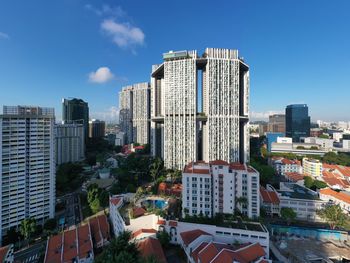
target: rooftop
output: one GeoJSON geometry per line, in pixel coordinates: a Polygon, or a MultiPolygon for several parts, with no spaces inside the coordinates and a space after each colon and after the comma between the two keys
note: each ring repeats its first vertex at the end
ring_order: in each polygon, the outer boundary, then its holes
{"type": "Polygon", "coordinates": [[[290,189],[288,190],[278,190],[278,192],[281,196],[296,199],[315,200],[320,200],[317,193],[311,190],[294,183],[290,184],[286,183],[283,185],[290,189]]]}
{"type": "Polygon", "coordinates": [[[321,189],[319,194],[331,196],[334,198],[344,202],[348,204],[350,204],[350,195],[347,194],[343,192],[338,192],[328,188],[324,189],[321,189]]]}
{"type": "Polygon", "coordinates": [[[143,240],[138,243],[138,248],[142,257],[145,258],[147,258],[151,256],[154,256],[157,262],[160,263],[166,263],[167,261],[164,252],[160,243],[159,240],[151,237],[149,237],[143,240]]]}

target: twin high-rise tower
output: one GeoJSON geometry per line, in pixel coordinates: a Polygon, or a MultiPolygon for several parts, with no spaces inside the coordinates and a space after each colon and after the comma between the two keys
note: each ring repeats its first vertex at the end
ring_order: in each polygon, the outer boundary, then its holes
{"type": "MultiPolygon", "coordinates": [[[[249,68],[239,56],[237,50],[207,48],[202,56],[197,55],[197,51],[189,51],[171,52],[163,54],[164,63],[152,67],[149,107],[151,123],[150,136],[151,151],[153,155],[163,158],[167,168],[183,169],[185,165],[192,161],[202,160],[206,161],[219,160],[224,160],[228,162],[247,162],[249,158],[249,139],[247,126],[249,118],[249,68]]],[[[128,134],[128,130],[122,130],[128,134]]]]}

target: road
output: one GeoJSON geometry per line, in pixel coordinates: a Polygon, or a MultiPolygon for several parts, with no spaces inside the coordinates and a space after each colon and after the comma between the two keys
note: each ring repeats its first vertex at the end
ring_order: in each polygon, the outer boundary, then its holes
{"type": "Polygon", "coordinates": [[[80,203],[80,198],[78,193],[72,193],[60,198],[61,200],[65,202],[65,210],[63,215],[62,215],[65,219],[65,223],[64,228],[68,228],[75,225],[79,224],[81,222],[82,218],[80,203]]]}
{"type": "Polygon", "coordinates": [[[45,253],[46,246],[47,240],[40,242],[22,250],[14,253],[14,262],[29,263],[39,263],[42,255],[45,253]]]}

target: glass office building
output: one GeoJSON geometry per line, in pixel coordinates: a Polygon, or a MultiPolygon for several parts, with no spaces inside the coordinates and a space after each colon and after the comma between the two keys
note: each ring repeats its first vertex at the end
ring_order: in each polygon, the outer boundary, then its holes
{"type": "Polygon", "coordinates": [[[310,136],[310,118],[308,112],[308,106],[305,104],[294,104],[292,105],[288,105],[286,108],[286,137],[289,137],[293,139],[293,142],[300,142],[301,138],[308,137],[310,136]]]}

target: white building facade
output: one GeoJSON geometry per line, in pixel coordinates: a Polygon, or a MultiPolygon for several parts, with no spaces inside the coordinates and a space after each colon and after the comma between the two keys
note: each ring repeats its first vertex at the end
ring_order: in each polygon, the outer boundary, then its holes
{"type": "Polygon", "coordinates": [[[0,201],[2,205],[0,216],[1,221],[0,236],[4,236],[9,228],[14,227],[18,227],[23,219],[31,217],[36,218],[39,223],[43,223],[46,219],[54,217],[55,207],[55,168],[54,131],[55,117],[53,108],[47,108],[23,106],[4,106],[3,113],[0,117],[0,180],[1,188],[0,201]]]}
{"type": "Polygon", "coordinates": [[[124,87],[119,94],[119,107],[120,111],[119,116],[119,120],[121,131],[125,133],[126,144],[135,143],[148,144],[150,140],[150,87],[149,83],[145,82],[143,83],[139,83],[124,87]]]}
{"type": "Polygon", "coordinates": [[[56,161],[56,165],[59,165],[63,163],[72,162],[77,162],[85,160],[85,145],[84,124],[56,124],[54,129],[55,133],[55,139],[56,161]]]}
{"type": "Polygon", "coordinates": [[[183,214],[192,216],[201,214],[204,216],[212,217],[220,213],[234,214],[236,208],[244,214],[251,218],[255,218],[260,215],[259,204],[260,206],[259,193],[259,173],[252,168],[246,165],[234,163],[229,164],[224,161],[215,161],[208,163],[199,162],[195,163],[189,163],[185,168],[182,175],[183,188],[182,197],[183,214]]]}

